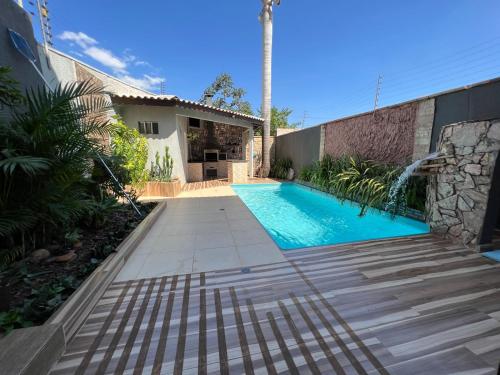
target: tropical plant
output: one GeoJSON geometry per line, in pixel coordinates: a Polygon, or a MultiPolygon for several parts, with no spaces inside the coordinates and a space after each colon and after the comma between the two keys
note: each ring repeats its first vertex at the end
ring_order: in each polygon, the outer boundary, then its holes
{"type": "Polygon", "coordinates": [[[0,250],[4,259],[11,261],[16,257],[24,255],[26,249],[33,248],[42,243],[53,233],[67,232],[81,218],[89,214],[93,207],[94,193],[100,189],[92,178],[92,174],[98,154],[104,151],[101,140],[109,134],[109,125],[106,114],[110,107],[103,95],[103,91],[89,82],[81,82],[58,87],[51,93],[43,87],[28,92],[21,107],[13,102],[8,105],[13,117],[9,122],[0,122],[0,250]],[[13,258],[5,255],[9,253],[17,252],[13,258]],[[18,253],[19,245],[23,252],[18,253]]]}
{"type": "Polygon", "coordinates": [[[128,127],[119,116],[114,116],[116,122],[112,124],[112,134],[111,147],[113,155],[120,158],[123,168],[127,171],[130,182],[132,186],[140,188],[144,186],[149,176],[146,167],[148,156],[148,145],[147,140],[144,136],[140,134],[138,130],[128,127]]]}
{"type": "Polygon", "coordinates": [[[274,178],[282,179],[286,179],[288,175],[290,168],[292,168],[292,160],[288,158],[283,158],[285,159],[279,159],[275,160],[271,168],[270,173],[269,175],[274,178]]]}
{"type": "MultiPolygon", "coordinates": [[[[343,201],[348,200],[358,202],[360,206],[360,215],[364,215],[369,207],[385,209],[387,202],[390,188],[402,171],[402,167],[364,160],[358,156],[334,158],[326,154],[323,159],[310,166],[303,168],[299,173],[299,180],[309,182],[333,194],[343,201]]],[[[408,207],[420,210],[424,210],[426,179],[411,177],[406,190],[401,190],[395,200],[394,204],[389,207],[389,213],[394,214],[400,213],[408,207]]]]}
{"type": "Polygon", "coordinates": [[[336,196],[342,200],[349,200],[359,202],[361,210],[360,216],[364,215],[369,207],[382,207],[387,201],[389,190],[393,182],[401,172],[401,168],[396,168],[380,164],[351,157],[349,168],[342,172],[337,174],[331,178],[331,188],[335,193],[336,196]]]}
{"type": "Polygon", "coordinates": [[[165,145],[165,153],[160,162],[160,155],[158,151],[156,152],[155,157],[155,163],[151,162],[150,176],[153,181],[168,182],[172,180],[173,164],[173,160],[169,153],[169,147],[165,145]]]}
{"type": "Polygon", "coordinates": [[[0,103],[7,106],[11,106],[21,102],[25,99],[23,97],[17,88],[17,82],[10,77],[11,68],[6,66],[0,66],[0,103]]]}

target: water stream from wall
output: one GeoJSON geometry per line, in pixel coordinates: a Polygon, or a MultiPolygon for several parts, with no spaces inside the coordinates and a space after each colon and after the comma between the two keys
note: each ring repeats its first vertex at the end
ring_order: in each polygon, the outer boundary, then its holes
{"type": "Polygon", "coordinates": [[[435,159],[442,154],[439,152],[434,152],[421,159],[417,160],[411,164],[407,166],[403,172],[398,178],[392,185],[389,191],[388,200],[385,209],[387,211],[394,212],[398,205],[398,201],[404,198],[404,193],[407,187],[408,181],[411,176],[419,167],[423,162],[435,159]]]}

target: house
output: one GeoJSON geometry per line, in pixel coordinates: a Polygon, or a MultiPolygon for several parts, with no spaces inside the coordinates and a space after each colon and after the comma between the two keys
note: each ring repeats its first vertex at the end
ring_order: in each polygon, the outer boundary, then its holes
{"type": "MultiPolygon", "coordinates": [[[[173,95],[156,95],[118,79],[53,48],[48,48],[48,58],[41,58],[42,71],[48,82],[54,86],[76,81],[91,80],[105,88],[113,105],[113,110],[110,115],[118,114],[128,126],[135,128],[147,138],[149,147],[148,166],[153,161],[157,152],[163,155],[167,145],[174,162],[173,176],[179,178],[182,183],[240,175],[253,176],[254,146],[253,148],[254,129],[262,125],[264,119],[180,98],[173,95]]],[[[39,53],[42,57],[46,50],[39,47],[39,53]]]]}

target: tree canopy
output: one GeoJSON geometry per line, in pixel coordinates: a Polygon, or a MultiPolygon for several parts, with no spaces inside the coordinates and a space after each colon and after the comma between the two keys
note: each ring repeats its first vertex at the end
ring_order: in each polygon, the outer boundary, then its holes
{"type": "Polygon", "coordinates": [[[206,104],[206,95],[212,95],[212,105],[219,108],[240,112],[246,114],[252,115],[253,111],[250,103],[244,99],[246,92],[243,88],[239,88],[235,87],[231,75],[227,73],[222,73],[216,77],[215,81],[205,90],[200,101],[206,104]]]}
{"type": "MultiPolygon", "coordinates": [[[[234,86],[234,82],[230,74],[226,73],[222,73],[216,77],[215,81],[204,91],[201,102],[206,104],[206,95],[212,95],[212,105],[216,107],[235,111],[251,115],[255,114],[251,105],[245,98],[246,92],[243,88],[237,88],[234,86]]],[[[293,111],[292,109],[285,107],[281,109],[273,105],[271,112],[271,135],[276,135],[276,129],[281,128],[296,128],[299,123],[290,123],[289,117],[293,111]]],[[[259,129],[256,134],[261,134],[261,130],[259,129]]],[[[261,115],[260,109],[257,113],[261,115]]]]}

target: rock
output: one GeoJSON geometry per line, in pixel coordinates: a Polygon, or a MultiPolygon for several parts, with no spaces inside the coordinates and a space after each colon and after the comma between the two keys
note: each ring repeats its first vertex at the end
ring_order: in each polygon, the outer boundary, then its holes
{"type": "Polygon", "coordinates": [[[481,165],[486,166],[484,165],[489,165],[489,154],[485,153],[487,154],[484,154],[481,160],[481,165]]]}
{"type": "Polygon", "coordinates": [[[444,225],[440,225],[432,227],[432,232],[438,234],[446,234],[448,231],[448,226],[444,225]]]}
{"type": "Polygon", "coordinates": [[[489,176],[490,174],[490,170],[489,166],[483,166],[482,169],[482,173],[480,173],[484,176],[489,176]]]}
{"type": "Polygon", "coordinates": [[[438,184],[438,197],[441,199],[446,198],[453,195],[454,193],[454,188],[452,184],[446,183],[442,183],[438,184]]]}
{"type": "Polygon", "coordinates": [[[455,178],[453,175],[445,174],[438,174],[437,177],[437,181],[440,183],[444,182],[451,183],[449,182],[454,182],[455,178]]]}
{"type": "Polygon", "coordinates": [[[450,210],[454,210],[456,208],[457,202],[457,195],[454,195],[449,197],[438,201],[437,203],[439,207],[450,210]]]}
{"type": "Polygon", "coordinates": [[[474,149],[473,147],[469,146],[463,148],[463,155],[468,155],[472,153],[474,149]]]}
{"type": "Polygon", "coordinates": [[[453,131],[453,127],[451,126],[446,126],[445,128],[444,126],[443,133],[443,138],[448,138],[452,136],[453,131]]]}
{"type": "Polygon", "coordinates": [[[458,172],[458,170],[456,166],[451,165],[447,165],[445,168],[446,172],[450,174],[454,174],[458,172]]]}
{"type": "Polygon", "coordinates": [[[482,155],[473,155],[471,159],[474,162],[472,163],[479,164],[481,159],[482,159],[482,155]]]}
{"type": "Polygon", "coordinates": [[[497,151],[500,149],[500,141],[489,139],[485,139],[479,143],[476,148],[475,151],[479,153],[497,151]]]}
{"type": "Polygon", "coordinates": [[[487,134],[488,138],[490,138],[496,140],[500,140],[500,121],[497,121],[493,122],[487,134]]]}
{"type": "Polygon", "coordinates": [[[475,237],[476,236],[472,233],[468,231],[464,230],[462,233],[462,240],[464,244],[468,245],[475,237]]]}
{"type": "Polygon", "coordinates": [[[450,216],[455,217],[456,217],[456,212],[453,210],[449,210],[441,208],[440,211],[441,214],[450,216]]]}
{"type": "Polygon", "coordinates": [[[446,215],[442,215],[443,219],[443,223],[448,226],[453,226],[459,224],[461,224],[460,220],[458,218],[446,215]]]}
{"type": "Polygon", "coordinates": [[[450,143],[445,143],[447,144],[443,144],[441,148],[441,153],[447,156],[454,156],[455,154],[455,149],[454,145],[450,143]]]}
{"type": "Polygon", "coordinates": [[[292,180],[294,179],[294,170],[291,168],[290,168],[287,175],[287,180],[291,181],[292,180]]]}
{"type": "Polygon", "coordinates": [[[41,248],[36,250],[31,253],[31,256],[34,261],[39,262],[46,259],[50,257],[51,253],[46,249],[41,248]]]}
{"type": "Polygon", "coordinates": [[[462,183],[457,183],[456,186],[457,190],[470,189],[474,188],[475,187],[475,183],[472,177],[468,174],[466,174],[465,179],[466,180],[462,183]]]}
{"type": "Polygon", "coordinates": [[[465,194],[460,194],[459,198],[460,198],[465,202],[467,206],[471,208],[471,209],[474,208],[474,200],[470,198],[470,197],[465,194]]]}
{"type": "Polygon", "coordinates": [[[464,212],[463,216],[464,218],[464,227],[469,231],[475,234],[479,234],[484,218],[479,214],[483,212],[481,211],[478,212],[476,209],[476,211],[464,212]]]}
{"type": "Polygon", "coordinates": [[[440,213],[438,208],[436,207],[434,207],[432,211],[431,217],[431,221],[434,222],[438,222],[442,220],[442,217],[440,213]]]}
{"type": "Polygon", "coordinates": [[[480,185],[478,188],[480,192],[486,195],[489,193],[489,189],[490,189],[489,185],[480,185]]]}
{"type": "Polygon", "coordinates": [[[82,247],[83,245],[82,241],[77,241],[77,242],[73,244],[73,248],[76,249],[78,249],[82,247]]]}
{"type": "Polygon", "coordinates": [[[449,234],[450,234],[455,237],[460,237],[462,233],[463,229],[463,228],[462,224],[457,224],[459,225],[455,225],[449,228],[449,234]]]}
{"type": "MultiPolygon", "coordinates": [[[[458,204],[458,209],[460,209],[462,211],[471,211],[473,207],[469,206],[469,205],[464,198],[460,196],[458,199],[457,206],[458,204]]],[[[472,203],[473,205],[473,202],[472,203]]]]}
{"type": "Polygon", "coordinates": [[[464,126],[460,128],[455,128],[450,138],[451,143],[456,145],[467,146],[475,146],[479,143],[480,138],[484,133],[484,127],[478,126],[477,123],[472,126],[468,125],[469,126],[464,126]]]}
{"type": "Polygon", "coordinates": [[[54,259],[55,262],[61,263],[70,262],[76,258],[77,256],[77,254],[72,250],[67,253],[56,257],[54,259]]]}
{"type": "Polygon", "coordinates": [[[484,194],[479,191],[471,189],[467,189],[460,192],[460,195],[465,198],[466,197],[472,200],[476,203],[485,203],[487,199],[487,195],[484,194]]]}
{"type": "Polygon", "coordinates": [[[483,176],[474,176],[473,179],[476,185],[487,185],[489,186],[491,181],[489,177],[483,176]]]}
{"type": "Polygon", "coordinates": [[[465,172],[470,174],[473,175],[481,175],[482,167],[480,164],[467,164],[464,169],[465,172]]]}

